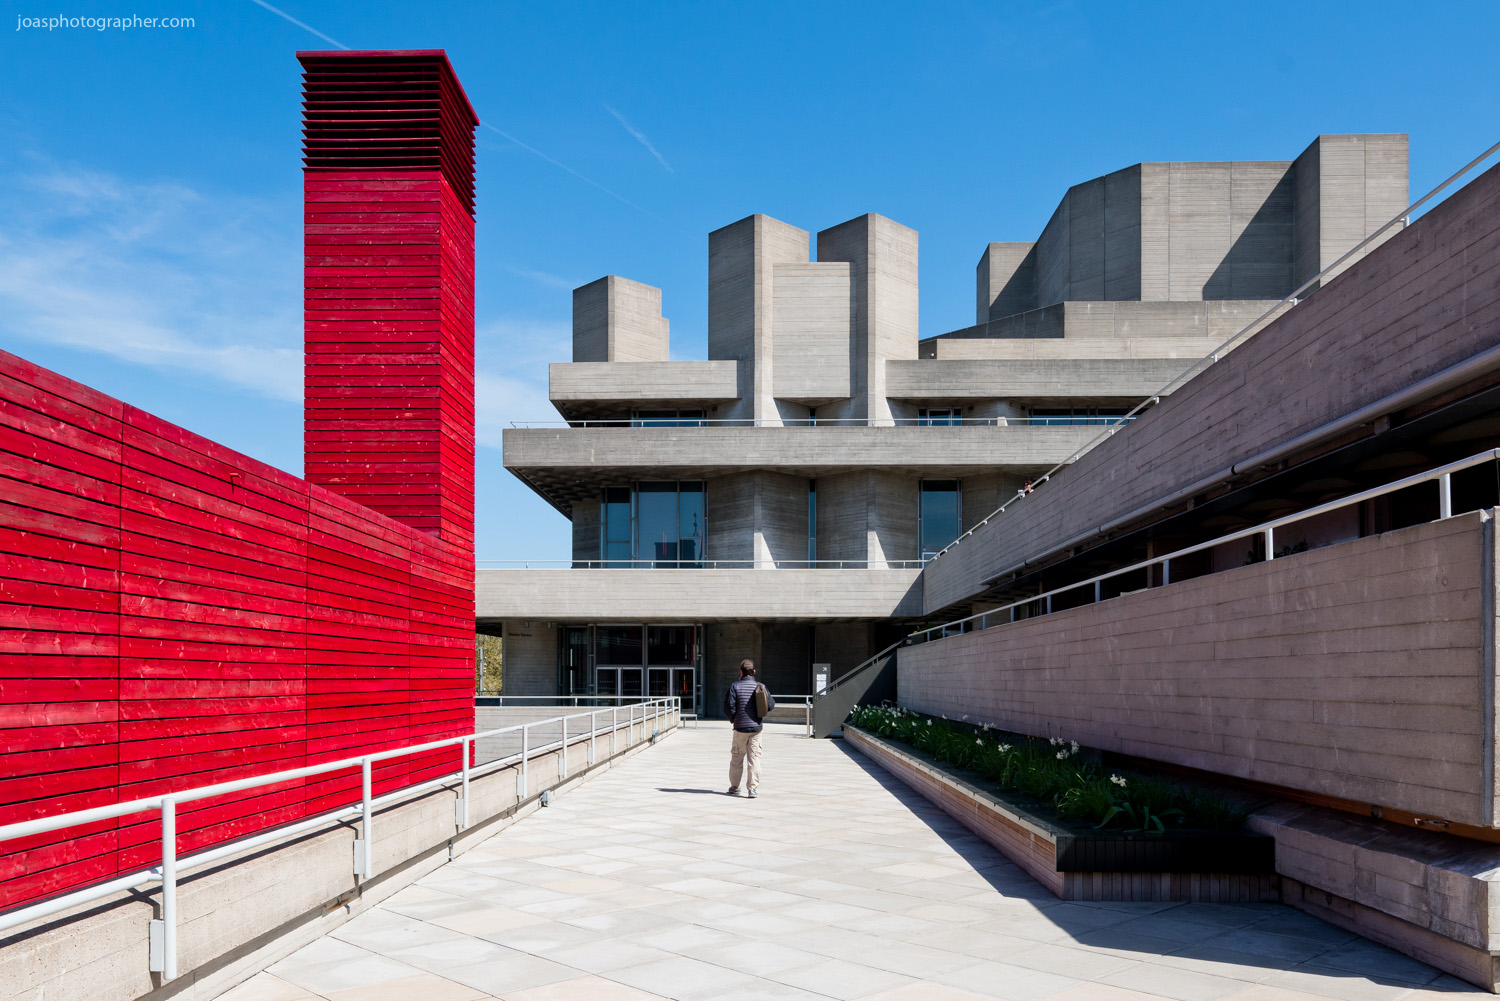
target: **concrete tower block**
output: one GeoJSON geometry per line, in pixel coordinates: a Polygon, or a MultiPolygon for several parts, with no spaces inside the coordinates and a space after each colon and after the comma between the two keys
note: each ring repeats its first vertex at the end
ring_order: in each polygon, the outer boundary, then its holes
{"type": "Polygon", "coordinates": [[[573,362],[663,362],[669,360],[669,323],[661,314],[661,289],[614,275],[610,275],[573,290],[573,362]]]}
{"type": "Polygon", "coordinates": [[[772,348],[774,267],[778,264],[808,263],[809,232],[759,213],[709,233],[709,296],[708,359],[739,361],[739,401],[721,411],[722,417],[770,419],[777,416],[773,389],[772,348]]]}
{"type": "MultiPolygon", "coordinates": [[[[1335,261],[1357,243],[1409,205],[1408,176],[1408,137],[1404,134],[1320,135],[1295,161],[1293,280],[1298,286],[1335,261]]],[[[1340,273],[1403,228],[1397,225],[1338,268],[1340,273]]],[[[1324,276],[1323,284],[1335,275],[1324,276]]]]}
{"type": "Polygon", "coordinates": [[[847,261],[850,265],[854,306],[853,341],[851,353],[851,400],[835,416],[890,420],[891,412],[884,389],[886,359],[916,359],[918,334],[918,232],[879,215],[867,214],[818,233],[817,254],[819,262],[847,261]]]}
{"type": "Polygon", "coordinates": [[[850,264],[844,263],[791,263],[773,265],[774,291],[772,311],[774,333],[773,358],[795,359],[795,364],[774,365],[773,392],[775,398],[815,407],[851,397],[850,360],[854,313],[850,264]]]}
{"type": "Polygon", "coordinates": [[[991,320],[1036,308],[1036,243],[990,243],[979,261],[976,271],[976,324],[983,324],[991,320]]]}

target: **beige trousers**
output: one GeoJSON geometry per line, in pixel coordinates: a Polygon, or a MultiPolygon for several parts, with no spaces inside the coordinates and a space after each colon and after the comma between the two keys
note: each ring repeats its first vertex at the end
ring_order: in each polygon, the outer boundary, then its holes
{"type": "Polygon", "coordinates": [[[740,788],[742,773],[747,771],[747,789],[752,790],[757,788],[760,778],[760,764],[762,749],[762,732],[749,733],[734,731],[729,775],[731,788],[740,788]]]}

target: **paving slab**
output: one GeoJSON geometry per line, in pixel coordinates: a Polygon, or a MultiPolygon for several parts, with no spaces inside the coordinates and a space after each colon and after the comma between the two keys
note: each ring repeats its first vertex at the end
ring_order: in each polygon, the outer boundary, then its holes
{"type": "Polygon", "coordinates": [[[1161,1001],[1306,1001],[1312,999],[1399,1001],[1482,993],[1423,965],[1280,904],[1064,903],[927,801],[837,740],[811,740],[790,729],[767,732],[764,776],[758,799],[726,796],[729,729],[705,721],[554,799],[552,803],[221,997],[226,1001],[573,1001],[838,999],[842,1001],[1161,1001]]]}

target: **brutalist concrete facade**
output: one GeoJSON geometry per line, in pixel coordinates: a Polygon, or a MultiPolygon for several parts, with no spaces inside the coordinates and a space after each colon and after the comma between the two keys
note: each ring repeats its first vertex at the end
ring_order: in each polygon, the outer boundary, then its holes
{"type": "MultiPolygon", "coordinates": [[[[505,629],[507,694],[601,693],[624,680],[599,681],[597,629],[656,624],[690,629],[692,699],[711,715],[740,658],[754,657],[774,692],[810,692],[816,663],[836,677],[900,635],[919,610],[923,558],[983,518],[1035,476],[1082,449],[1111,414],[1122,414],[1264,312],[1406,203],[1406,136],[1321,136],[1294,161],[1139,164],[1071,188],[1035,243],[990,243],[978,263],[976,326],[923,339],[918,326],[918,233],[881,215],[864,215],[816,233],[757,214],[709,234],[708,359],[670,362],[661,291],[613,275],[574,292],[574,360],[551,366],[551,400],[566,422],[505,431],[505,465],[573,522],[573,568],[481,570],[476,614],[482,627],[505,629]],[[685,532],[645,531],[648,508],[674,483],[685,532]]],[[[650,675],[649,634],[642,642],[640,686],[681,692],[682,674],[650,675]]]]}

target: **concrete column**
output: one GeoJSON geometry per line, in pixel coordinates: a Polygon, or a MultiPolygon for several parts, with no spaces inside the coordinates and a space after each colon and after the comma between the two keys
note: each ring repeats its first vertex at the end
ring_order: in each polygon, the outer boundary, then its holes
{"type": "MultiPolygon", "coordinates": [[[[1408,137],[1403,134],[1319,135],[1295,161],[1293,260],[1294,286],[1306,281],[1408,205],[1408,137]]],[[[1340,272],[1401,230],[1399,225],[1340,267],[1340,272]]]]}
{"type": "MultiPolygon", "coordinates": [[[[705,625],[704,674],[703,680],[706,716],[723,717],[722,707],[726,690],[739,676],[738,666],[741,660],[748,657],[759,665],[762,660],[762,636],[760,624],[753,622],[722,622],[705,625]]],[[[726,753],[724,763],[727,770],[728,763],[726,753]]]]}
{"type": "Polygon", "coordinates": [[[661,314],[661,289],[614,275],[610,275],[573,290],[573,362],[664,362],[669,360],[669,323],[661,314]]]}
{"type": "Polygon", "coordinates": [[[877,214],[867,214],[818,233],[817,252],[819,262],[849,262],[854,307],[853,346],[851,353],[851,399],[845,405],[835,404],[819,409],[820,418],[827,409],[831,416],[890,420],[884,385],[886,359],[916,359],[918,334],[918,232],[877,214]]]}
{"type": "Polygon", "coordinates": [[[807,479],[769,471],[754,471],[715,478],[707,483],[707,522],[709,534],[705,549],[711,560],[754,561],[760,569],[774,569],[776,564],[799,564],[807,558],[807,479]]]}
{"type": "Polygon", "coordinates": [[[868,561],[872,567],[881,567],[885,562],[917,560],[918,479],[910,475],[869,470],[818,478],[818,523],[819,560],[868,561]]]}
{"type": "Polygon", "coordinates": [[[1035,243],[989,243],[976,268],[976,324],[983,324],[991,320],[1036,308],[1035,266],[1036,262],[1035,243]]]}
{"type": "Polygon", "coordinates": [[[587,566],[589,561],[598,561],[601,557],[600,524],[600,500],[596,498],[592,500],[575,502],[572,506],[572,557],[577,566],[587,566]]]}
{"type": "Polygon", "coordinates": [[[709,301],[708,356],[710,360],[733,359],[739,362],[739,400],[734,404],[719,409],[718,417],[726,419],[773,419],[778,416],[773,394],[772,307],[775,264],[808,263],[809,232],[757,213],[713,232],[709,235],[709,301]]]}

